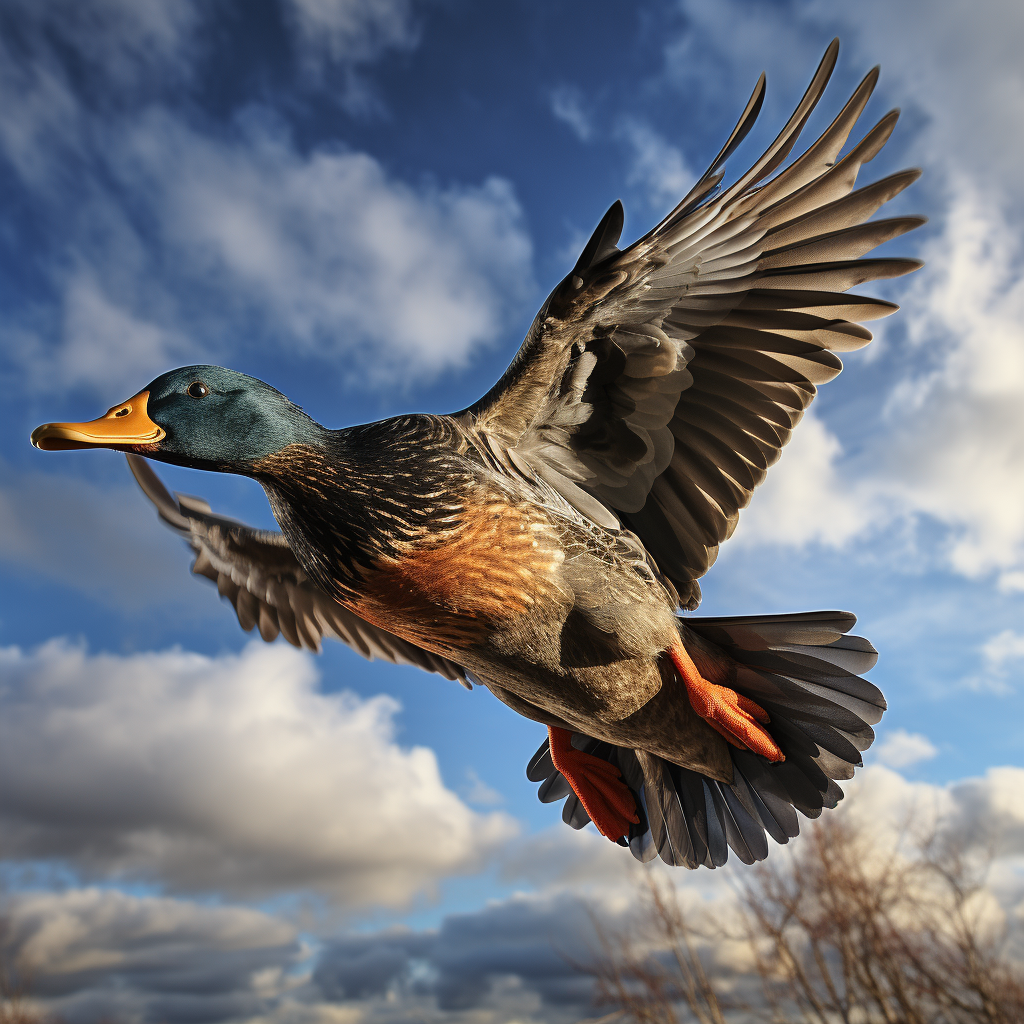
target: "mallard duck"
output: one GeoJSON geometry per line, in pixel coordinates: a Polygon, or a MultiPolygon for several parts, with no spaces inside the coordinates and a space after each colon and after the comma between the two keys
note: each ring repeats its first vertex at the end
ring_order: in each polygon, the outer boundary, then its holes
{"type": "Polygon", "coordinates": [[[905,170],[854,192],[858,171],[885,145],[898,117],[891,111],[841,160],[837,158],[874,87],[878,69],[869,73],[822,136],[780,171],[835,67],[835,40],[783,131],[749,170],[724,189],[722,166],[751,128],[765,97],[763,74],[727,143],[687,196],[650,232],[620,251],[623,208],[618,201],[606,212],[572,270],[549,295],[506,373],[478,403],[452,415],[407,415],[337,430],[322,426],[267,383],[219,366],[197,365],[171,370],[92,423],[46,423],[31,435],[41,450],[105,447],[126,452],[137,479],[166,522],[185,536],[196,554],[193,571],[214,580],[246,629],[317,651],[324,635],[339,638],[366,656],[410,663],[468,685],[481,684],[512,709],[548,727],[548,737],[526,769],[544,801],[565,800],[563,819],[577,829],[589,822],[638,857],[692,867],[721,865],[731,849],[746,863],[767,856],[766,833],[782,844],[798,833],[797,811],[813,818],[843,797],[836,780],[851,778],[886,706],[881,691],[860,676],[877,660],[871,643],[848,634],[856,619],[846,612],[718,618],[684,615],[700,602],[699,582],[817,391],[843,368],[836,352],[861,348],[872,336],[860,323],[893,313],[893,303],[845,292],[849,287],[915,270],[918,260],[860,257],[923,222],[921,217],[867,220],[920,173],[905,170]],[[262,483],[282,532],[263,532],[214,514],[203,501],[168,494],[146,460],[249,476],[262,483]]]}

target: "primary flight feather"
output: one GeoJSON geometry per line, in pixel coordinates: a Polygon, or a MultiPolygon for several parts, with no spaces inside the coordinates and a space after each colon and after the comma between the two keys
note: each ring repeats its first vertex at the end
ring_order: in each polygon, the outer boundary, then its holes
{"type": "Polygon", "coordinates": [[[748,864],[767,855],[766,833],[781,843],[798,832],[797,812],[813,817],[842,798],[835,780],[850,778],[886,706],[880,690],[861,677],[877,659],[870,642],[848,634],[856,619],[845,611],[724,618],[680,616],[700,604],[699,582],[817,391],[843,368],[836,352],[860,348],[872,337],[860,323],[890,314],[896,305],[847,292],[853,286],[917,269],[917,260],[861,258],[877,246],[923,223],[921,218],[868,219],[919,175],[907,170],[855,191],[858,172],[885,144],[897,120],[892,111],[838,159],[878,77],[872,70],[823,134],[797,158],[785,164],[835,65],[839,43],[832,42],[795,112],[768,150],[724,190],[722,166],[749,131],[764,101],[764,75],[720,154],[686,197],[651,231],[621,251],[622,206],[616,202],[603,218],[572,271],[549,295],[507,372],[478,403],[452,416],[410,415],[339,430],[325,429],[268,384],[221,367],[193,366],[170,371],[95,422],[44,424],[31,437],[39,448],[111,447],[126,452],[136,478],[167,524],[185,536],[196,555],[193,571],[214,580],[246,629],[317,651],[324,635],[340,639],[364,655],[417,665],[465,684],[480,683],[516,711],[547,726],[550,735],[526,769],[544,801],[565,800],[563,819],[578,829],[589,821],[639,857],[692,867],[723,864],[730,848],[748,864]],[[283,532],[259,531],[213,513],[203,501],[169,495],[145,459],[253,477],[263,485],[283,532]]]}

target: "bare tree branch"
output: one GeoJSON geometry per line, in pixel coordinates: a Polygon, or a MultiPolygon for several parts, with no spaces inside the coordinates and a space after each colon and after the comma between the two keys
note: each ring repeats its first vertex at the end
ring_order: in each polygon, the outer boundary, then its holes
{"type": "Polygon", "coordinates": [[[724,926],[684,914],[675,890],[648,873],[642,893],[647,928],[632,934],[611,934],[595,921],[603,952],[588,969],[596,979],[599,1001],[639,1024],[727,1024],[731,1020],[760,1020],[774,1024],[1020,1024],[1024,1019],[1024,970],[1008,956],[1007,926],[987,920],[985,879],[991,860],[930,834],[911,851],[880,851],[876,838],[844,814],[813,823],[792,857],[774,857],[750,871],[739,895],[740,933],[729,935],[724,926]],[[739,942],[751,966],[745,975],[715,965],[715,952],[725,941],[739,942]]]}

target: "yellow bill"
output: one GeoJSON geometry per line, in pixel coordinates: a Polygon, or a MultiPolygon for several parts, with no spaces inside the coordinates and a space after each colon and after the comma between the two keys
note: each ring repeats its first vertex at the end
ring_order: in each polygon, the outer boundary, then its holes
{"type": "Polygon", "coordinates": [[[81,423],[50,423],[39,426],[31,433],[31,444],[42,450],[64,450],[97,447],[117,448],[158,442],[166,436],[165,430],[151,420],[147,412],[149,394],[147,390],[112,408],[103,416],[95,420],[81,423]]]}

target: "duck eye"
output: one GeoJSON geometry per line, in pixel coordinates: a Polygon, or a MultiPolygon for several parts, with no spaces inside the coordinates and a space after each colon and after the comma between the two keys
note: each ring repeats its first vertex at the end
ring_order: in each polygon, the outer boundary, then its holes
{"type": "Polygon", "coordinates": [[[209,392],[208,387],[202,382],[197,380],[191,383],[186,390],[186,393],[191,397],[198,399],[206,396],[209,392]]]}

